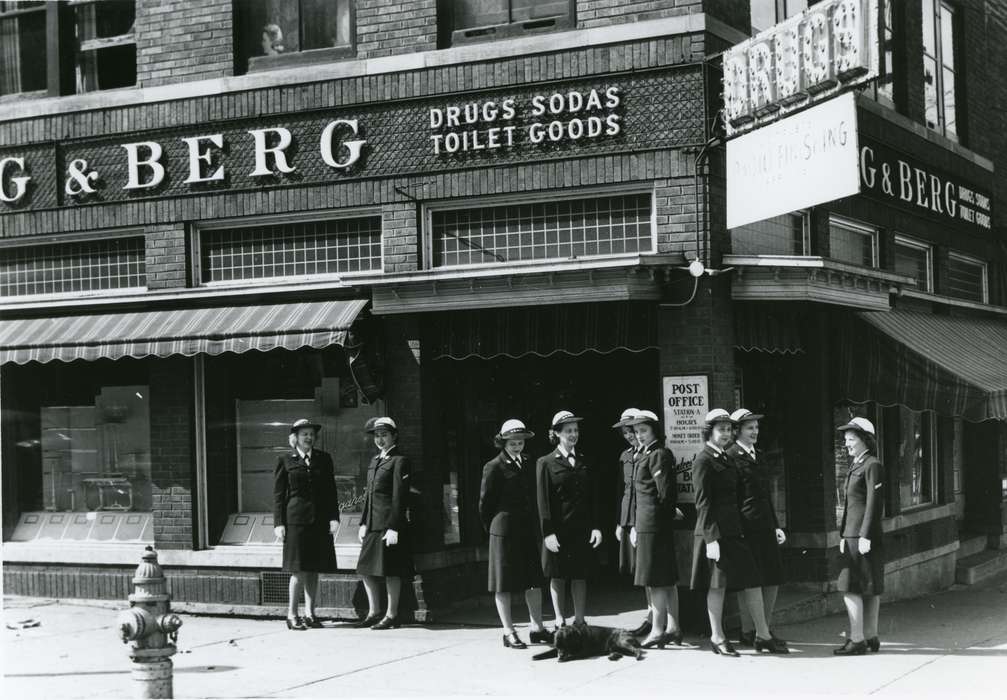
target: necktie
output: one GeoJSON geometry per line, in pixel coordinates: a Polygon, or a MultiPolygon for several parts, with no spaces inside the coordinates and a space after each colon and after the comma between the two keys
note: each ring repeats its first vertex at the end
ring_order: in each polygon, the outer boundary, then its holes
{"type": "Polygon", "coordinates": [[[568,454],[568,459],[571,466],[575,466],[576,462],[575,456],[573,452],[572,452],[568,454]]]}
{"type": "Polygon", "coordinates": [[[304,461],[306,465],[310,467],[310,453],[306,453],[304,456],[304,461]]]}

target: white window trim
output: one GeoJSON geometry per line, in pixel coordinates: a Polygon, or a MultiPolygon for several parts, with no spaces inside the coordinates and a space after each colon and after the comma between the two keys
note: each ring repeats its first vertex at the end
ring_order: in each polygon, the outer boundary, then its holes
{"type": "MultiPolygon", "coordinates": [[[[631,194],[649,194],[651,199],[650,221],[652,233],[652,244],[650,249],[618,254],[580,256],[576,260],[588,260],[633,258],[641,255],[656,254],[658,234],[657,223],[656,189],[653,182],[567,190],[553,190],[441,201],[424,204],[422,211],[423,230],[422,234],[423,270],[449,269],[456,270],[498,268],[526,265],[531,261],[526,260],[442,266],[433,266],[432,214],[441,211],[453,211],[523,204],[549,202],[631,194]]],[[[554,262],[565,259],[547,258],[530,262],[554,262]]]]}
{"type": "Polygon", "coordinates": [[[983,304],[989,304],[988,263],[982,260],[966,254],[955,251],[948,251],[948,258],[955,261],[976,266],[980,268],[981,272],[981,297],[978,301],[983,304]]]}
{"type": "Polygon", "coordinates": [[[385,229],[386,219],[380,206],[359,208],[315,211],[308,214],[280,214],[219,219],[194,224],[190,232],[190,272],[194,287],[208,289],[231,289],[275,286],[278,282],[291,281],[303,282],[338,281],[354,278],[367,278],[384,274],[385,247],[385,229]],[[206,231],[272,225],[293,224],[371,217],[376,217],[381,219],[380,254],[380,264],[378,269],[353,272],[290,276],[282,275],[235,281],[204,282],[201,273],[202,254],[200,233],[206,231]]]}
{"type": "MultiPolygon", "coordinates": [[[[829,222],[830,228],[834,224],[853,232],[869,236],[871,241],[872,257],[871,267],[876,270],[879,266],[878,255],[878,247],[879,231],[878,227],[843,216],[829,213],[829,222]]],[[[830,244],[830,259],[837,260],[832,254],[830,244]]]]}
{"type": "Polygon", "coordinates": [[[914,238],[900,234],[896,234],[894,238],[894,244],[897,246],[902,246],[919,250],[924,250],[926,253],[926,271],[927,277],[923,286],[919,285],[920,280],[917,280],[918,287],[922,290],[932,294],[933,290],[933,246],[929,244],[914,238]]]}

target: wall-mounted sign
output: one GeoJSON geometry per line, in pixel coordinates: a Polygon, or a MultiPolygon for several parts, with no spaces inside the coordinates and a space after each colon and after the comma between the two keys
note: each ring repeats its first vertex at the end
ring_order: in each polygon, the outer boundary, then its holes
{"type": "Polygon", "coordinates": [[[379,178],[577,157],[672,149],[703,140],[703,78],[698,66],[682,65],[611,76],[607,80],[579,79],[542,86],[526,85],[444,97],[436,96],[405,100],[381,99],[355,104],[352,83],[336,82],[325,87],[348,100],[334,108],[215,122],[197,120],[141,132],[0,147],[0,214],[144,199],[331,183],[361,178],[379,178]]]}
{"type": "Polygon", "coordinates": [[[854,94],[845,94],[727,142],[727,227],[733,228],[858,193],[860,182],[856,111],[854,94]]]}
{"type": "Polygon", "coordinates": [[[874,139],[864,138],[860,146],[860,179],[863,192],[916,213],[961,225],[973,230],[989,231],[991,227],[992,215],[992,196],[990,190],[978,187],[910,156],[902,154],[874,139]]]}
{"type": "Polygon", "coordinates": [[[664,425],[666,434],[666,445],[673,455],[676,467],[678,492],[677,497],[678,502],[695,503],[695,490],[692,480],[692,464],[705,444],[702,435],[705,415],[709,410],[708,376],[704,375],[689,376],[667,376],[663,378],[664,425]]]}
{"type": "Polygon", "coordinates": [[[723,59],[726,127],[729,136],[775,120],[812,102],[821,101],[849,86],[865,82],[878,75],[877,18],[877,0],[823,0],[805,11],[735,46],[726,52],[723,59]]]}

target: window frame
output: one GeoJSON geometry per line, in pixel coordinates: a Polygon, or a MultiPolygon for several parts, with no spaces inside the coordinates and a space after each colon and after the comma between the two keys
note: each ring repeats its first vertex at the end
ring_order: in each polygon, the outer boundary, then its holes
{"type": "Polygon", "coordinates": [[[834,224],[858,234],[869,236],[871,240],[872,256],[872,261],[870,269],[879,269],[879,248],[880,228],[876,226],[847,217],[830,212],[827,220],[829,241],[829,259],[842,263],[862,266],[862,263],[851,263],[845,260],[841,260],[835,257],[832,250],[832,228],[834,224]]]}
{"type": "Polygon", "coordinates": [[[41,89],[9,93],[5,95],[0,94],[0,103],[21,99],[30,99],[44,97],[50,94],[49,81],[48,59],[51,52],[50,16],[51,12],[48,5],[15,9],[0,12],[0,19],[6,20],[12,18],[36,14],[43,14],[47,34],[46,45],[46,87],[41,89]]]}
{"type": "MultiPolygon", "coordinates": [[[[306,65],[331,62],[355,57],[357,53],[356,8],[357,0],[347,0],[349,7],[348,45],[340,46],[301,50],[294,52],[265,56],[250,56],[244,57],[246,64],[244,74],[248,74],[306,65]]],[[[303,32],[300,15],[301,11],[301,0],[296,0],[298,8],[298,31],[303,32]]],[[[242,60],[236,56],[236,60],[242,60]]]]}
{"type": "Polygon", "coordinates": [[[650,222],[652,237],[651,249],[633,252],[603,255],[579,256],[576,261],[625,259],[657,253],[657,220],[656,189],[652,183],[639,184],[628,183],[623,185],[567,190],[553,190],[522,194],[517,193],[485,197],[474,197],[426,203],[422,205],[422,270],[461,270],[504,269],[508,267],[551,264],[566,262],[566,258],[547,258],[539,260],[525,260],[440,266],[433,265],[433,226],[432,217],[435,212],[474,209],[523,204],[553,203],[562,200],[589,199],[597,197],[628,195],[649,195],[651,203],[650,222]]]}
{"type": "MultiPolygon", "coordinates": [[[[783,216],[787,216],[800,217],[801,227],[801,251],[796,253],[786,254],[801,257],[806,257],[811,256],[811,208],[804,208],[791,211],[768,218],[773,219],[783,216]]],[[[732,238],[732,254],[739,254],[734,251],[733,232],[762,222],[769,219],[759,221],[734,228],[728,229],[728,233],[732,238]]],[[[754,255],[765,256],[775,256],[780,254],[774,253],[754,253],[754,255]]],[[[739,253],[743,255],[747,255],[750,253],[739,253]]]]}
{"type": "Polygon", "coordinates": [[[926,4],[930,3],[934,9],[933,22],[935,55],[928,54],[926,50],[926,36],[922,47],[922,57],[934,60],[936,67],[936,73],[934,77],[934,88],[936,92],[937,123],[933,128],[926,124],[926,91],[925,72],[923,76],[924,90],[924,113],[923,122],[926,127],[941,134],[954,142],[964,143],[964,119],[961,80],[964,78],[958,49],[961,45],[961,12],[958,6],[946,0],[922,0],[921,13],[926,11],[926,4]],[[954,44],[951,53],[952,72],[955,78],[954,95],[954,132],[948,132],[947,123],[944,84],[945,56],[943,43],[942,10],[947,10],[952,18],[951,38],[954,44]]]}
{"type": "MultiPolygon", "coordinates": [[[[930,492],[927,501],[916,504],[904,504],[901,500],[901,463],[895,451],[895,446],[894,442],[886,446],[893,452],[885,455],[885,465],[898,464],[898,469],[889,469],[890,476],[887,481],[891,484],[893,492],[893,500],[899,515],[928,509],[941,505],[939,497],[940,460],[939,425],[936,412],[930,409],[916,410],[900,405],[892,407],[889,420],[900,422],[899,412],[903,410],[921,415],[921,420],[927,421],[929,434],[928,446],[930,458],[929,462],[930,492]]],[[[902,436],[900,430],[895,432],[894,438],[900,440],[902,436]]]]}
{"type": "MultiPolygon", "coordinates": [[[[577,28],[577,0],[566,0],[569,9],[565,18],[558,19],[552,27],[538,31],[533,28],[527,28],[523,26],[543,20],[528,20],[521,22],[513,22],[460,29],[452,29],[453,21],[452,12],[457,0],[438,0],[437,5],[438,43],[440,48],[482,43],[524,36],[571,30],[577,28]]],[[[512,13],[512,0],[508,0],[508,14],[512,13]]]]}
{"type": "Polygon", "coordinates": [[[895,249],[899,246],[926,251],[926,265],[927,277],[925,281],[925,285],[921,286],[917,279],[917,287],[925,292],[932,293],[934,289],[934,285],[933,246],[927,242],[899,233],[895,233],[893,241],[893,269],[894,265],[895,249]]]}
{"type": "MultiPolygon", "coordinates": [[[[967,254],[952,250],[948,250],[948,261],[953,260],[978,267],[981,271],[981,297],[979,300],[969,299],[971,301],[982,304],[989,304],[989,267],[987,262],[967,254]]],[[[942,290],[943,294],[952,298],[960,299],[963,297],[956,297],[947,293],[947,290],[942,290]]]]}
{"type": "Polygon", "coordinates": [[[196,288],[211,289],[278,286],[296,280],[304,282],[338,281],[347,278],[381,276],[385,270],[385,230],[386,220],[381,207],[362,207],[353,209],[324,210],[307,215],[301,214],[282,214],[224,219],[196,223],[192,227],[189,239],[191,254],[189,258],[189,269],[192,286],[196,288]],[[204,281],[202,271],[202,246],[201,233],[205,231],[236,229],[246,226],[297,224],[344,219],[368,218],[377,217],[381,220],[380,253],[380,267],[372,270],[343,273],[328,273],[298,276],[278,276],[239,280],[204,281]]]}

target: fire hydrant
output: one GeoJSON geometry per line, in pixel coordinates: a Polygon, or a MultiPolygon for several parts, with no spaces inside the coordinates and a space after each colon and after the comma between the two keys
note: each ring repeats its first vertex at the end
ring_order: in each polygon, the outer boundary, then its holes
{"type": "Polygon", "coordinates": [[[169,610],[170,596],[167,592],[166,581],[155,550],[148,545],[133,579],[134,593],[128,596],[131,607],[119,614],[117,621],[123,643],[131,642],[130,657],[133,661],[132,674],[135,698],[173,698],[173,664],[171,658],[176,652],[175,642],[182,620],[169,610]]]}

